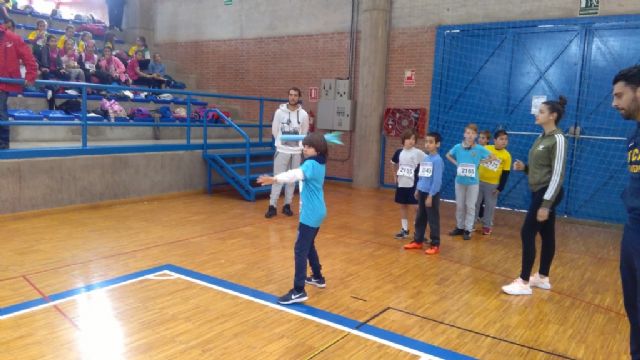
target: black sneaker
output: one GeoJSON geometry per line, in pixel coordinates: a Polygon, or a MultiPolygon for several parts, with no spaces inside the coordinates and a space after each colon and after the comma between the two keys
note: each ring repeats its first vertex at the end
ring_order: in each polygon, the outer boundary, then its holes
{"type": "Polygon", "coordinates": [[[285,204],[282,210],[282,213],[287,216],[293,216],[294,214],[291,209],[290,205],[289,204],[285,204]]]}
{"type": "Polygon", "coordinates": [[[456,228],[450,232],[449,233],[450,236],[458,236],[463,235],[465,231],[461,229],[457,228],[456,228]]]}
{"type": "Polygon", "coordinates": [[[319,288],[326,288],[325,277],[315,278],[312,276],[305,278],[305,283],[311,285],[313,285],[319,288]]]}
{"type": "Polygon", "coordinates": [[[469,231],[464,231],[463,238],[463,240],[471,240],[471,232],[469,231]]]}
{"type": "Polygon", "coordinates": [[[286,305],[289,304],[298,303],[306,301],[308,298],[307,294],[304,290],[300,292],[295,291],[295,289],[291,289],[289,292],[278,299],[278,303],[286,305]]]}
{"type": "Polygon", "coordinates": [[[277,209],[273,206],[269,206],[268,210],[265,214],[265,217],[268,218],[269,218],[273,217],[277,215],[277,209]]]}
{"type": "Polygon", "coordinates": [[[407,230],[401,229],[400,232],[395,235],[395,239],[404,239],[408,237],[409,235],[409,231],[407,230]]]}

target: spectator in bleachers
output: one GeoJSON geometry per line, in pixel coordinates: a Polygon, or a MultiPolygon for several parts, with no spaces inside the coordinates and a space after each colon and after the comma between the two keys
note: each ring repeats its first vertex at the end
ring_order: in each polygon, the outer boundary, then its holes
{"type": "Polygon", "coordinates": [[[98,68],[103,72],[109,75],[109,83],[115,82],[119,84],[128,84],[129,80],[126,73],[126,69],[123,63],[117,58],[112,54],[113,51],[111,47],[105,47],[103,50],[103,57],[98,63],[98,68]]]}
{"type": "Polygon", "coordinates": [[[14,33],[15,33],[16,27],[15,21],[12,19],[10,18],[6,20],[5,21],[4,25],[5,23],[6,30],[10,31],[14,33]]]}
{"type": "MultiPolygon", "coordinates": [[[[47,35],[47,44],[42,50],[40,58],[36,59],[39,65],[41,79],[46,80],[54,80],[67,81],[69,80],[69,76],[65,70],[62,63],[61,56],[62,51],[57,48],[57,37],[54,35],[47,35]]],[[[46,96],[50,111],[51,110],[55,109],[55,93],[58,87],[49,85],[44,88],[46,92],[47,96],[46,96]]]]}
{"type": "MultiPolygon", "coordinates": [[[[5,25],[0,25],[0,48],[5,50],[0,52],[0,77],[13,78],[21,78],[20,61],[26,67],[25,82],[25,86],[31,87],[35,82],[37,71],[37,65],[32,53],[19,35],[12,32],[6,31],[5,25]]],[[[8,121],[7,104],[9,92],[22,92],[22,86],[16,84],[0,83],[0,121],[8,121]]],[[[10,141],[10,128],[7,126],[0,126],[0,149],[8,149],[10,141]]]]}
{"type": "Polygon", "coordinates": [[[166,75],[166,68],[164,64],[162,62],[161,56],[159,53],[155,53],[151,62],[150,63],[148,70],[149,73],[155,75],[159,76],[164,78],[166,75]]]}
{"type": "Polygon", "coordinates": [[[140,36],[136,39],[136,43],[130,48],[128,53],[129,57],[133,58],[138,50],[143,52],[143,59],[151,59],[150,53],[149,49],[147,45],[146,39],[144,36],[140,36]]]}
{"type": "Polygon", "coordinates": [[[57,46],[60,50],[64,49],[65,45],[67,39],[74,39],[75,33],[75,27],[72,25],[68,25],[65,29],[65,34],[61,36],[59,40],[58,41],[57,46]]]}
{"type": "Polygon", "coordinates": [[[112,84],[109,74],[97,70],[98,58],[95,52],[96,49],[95,42],[96,41],[90,40],[86,43],[84,52],[80,53],[79,52],[78,63],[80,67],[83,71],[85,75],[85,82],[96,82],[91,80],[94,76],[100,83],[107,84],[112,84]]]}
{"type": "Polygon", "coordinates": [[[78,63],[78,54],[76,50],[75,43],[74,39],[67,39],[65,43],[65,47],[61,57],[62,65],[63,63],[64,68],[69,75],[70,81],[77,82],[85,82],[85,73],[80,67],[78,63]]]}
{"type": "Polygon", "coordinates": [[[47,35],[47,44],[42,50],[41,56],[38,60],[37,58],[40,68],[42,80],[49,80],[53,78],[60,80],[67,80],[69,79],[68,75],[64,69],[61,58],[61,52],[56,45],[58,41],[56,35],[47,35]]]}
{"type": "Polygon", "coordinates": [[[0,6],[0,16],[4,20],[2,21],[6,23],[10,18],[8,14],[9,10],[12,9],[13,5],[13,1],[11,0],[0,0],[1,1],[0,6]]]}
{"type": "Polygon", "coordinates": [[[122,21],[126,0],[106,0],[107,5],[108,9],[109,25],[109,29],[117,29],[118,31],[122,31],[122,21]]]}
{"type": "Polygon", "coordinates": [[[81,34],[80,40],[78,41],[78,45],[77,47],[78,53],[84,53],[86,44],[89,41],[93,39],[93,35],[89,32],[84,30],[81,34]]]}
{"type": "Polygon", "coordinates": [[[133,58],[129,62],[127,68],[127,73],[133,84],[138,85],[146,86],[152,88],[161,88],[165,81],[165,79],[158,75],[144,73],[140,68],[139,62],[143,59],[143,50],[138,50],[133,58]]]}
{"type": "Polygon", "coordinates": [[[103,48],[110,47],[112,50],[115,49],[116,37],[115,33],[110,31],[106,33],[105,34],[103,48]]]}
{"type": "Polygon", "coordinates": [[[37,60],[40,56],[43,48],[46,44],[46,41],[48,25],[47,21],[42,19],[38,19],[36,23],[37,28],[28,35],[28,39],[32,45],[33,54],[37,60]]]}

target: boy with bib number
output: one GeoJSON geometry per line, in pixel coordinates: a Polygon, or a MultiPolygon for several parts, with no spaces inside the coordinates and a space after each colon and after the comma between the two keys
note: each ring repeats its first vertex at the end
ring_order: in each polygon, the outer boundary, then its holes
{"type": "Polygon", "coordinates": [[[441,142],[441,136],[439,133],[431,132],[427,134],[425,142],[427,153],[421,163],[418,174],[419,178],[416,189],[415,196],[418,200],[418,212],[416,218],[415,225],[414,240],[410,243],[404,246],[404,250],[418,249],[422,249],[425,238],[425,231],[428,222],[430,229],[430,236],[431,243],[429,248],[424,252],[428,255],[434,255],[439,253],[440,241],[440,217],[439,213],[440,193],[442,182],[442,177],[444,170],[444,163],[438,152],[441,142]]]}
{"type": "Polygon", "coordinates": [[[395,202],[401,205],[401,229],[399,233],[395,235],[395,239],[404,239],[409,235],[408,222],[409,205],[416,205],[417,201],[414,195],[416,187],[417,177],[417,169],[425,154],[422,150],[414,148],[417,136],[415,130],[411,129],[407,129],[402,133],[401,138],[403,148],[396,151],[391,161],[394,165],[394,171],[396,182],[395,202]]]}
{"type": "Polygon", "coordinates": [[[490,235],[492,231],[494,215],[499,195],[504,189],[511,169],[511,155],[506,149],[508,142],[508,133],[504,130],[498,130],[494,135],[494,145],[488,145],[484,147],[496,157],[495,160],[482,164],[479,169],[479,192],[476,207],[476,217],[482,220],[482,235],[490,235]],[[484,217],[480,215],[480,209],[481,204],[485,205],[484,217]]]}
{"type": "Polygon", "coordinates": [[[476,214],[475,211],[479,188],[479,182],[478,169],[480,164],[497,159],[487,149],[475,143],[478,133],[478,127],[474,124],[468,124],[465,128],[464,139],[463,143],[455,145],[446,155],[447,159],[457,166],[455,183],[456,203],[456,219],[457,227],[448,234],[454,236],[462,235],[464,240],[470,240],[476,214]]]}

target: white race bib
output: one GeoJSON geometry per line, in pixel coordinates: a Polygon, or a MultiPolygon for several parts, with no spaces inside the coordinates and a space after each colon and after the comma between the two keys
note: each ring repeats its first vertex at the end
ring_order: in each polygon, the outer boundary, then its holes
{"type": "Polygon", "coordinates": [[[414,176],[414,168],[410,167],[412,166],[401,165],[398,170],[397,175],[400,176],[404,176],[413,178],[414,176]]]}
{"type": "Polygon", "coordinates": [[[95,64],[90,63],[86,62],[88,63],[85,63],[85,67],[89,70],[94,71],[96,68],[95,64]]]}
{"type": "Polygon", "coordinates": [[[420,164],[419,176],[422,177],[431,177],[433,174],[433,163],[429,162],[425,162],[420,164]]]}
{"type": "Polygon", "coordinates": [[[474,164],[459,164],[457,168],[457,175],[463,177],[468,177],[472,178],[476,177],[476,168],[474,164]]]}
{"type": "Polygon", "coordinates": [[[497,171],[501,164],[501,160],[499,159],[497,159],[492,161],[484,163],[481,165],[488,169],[495,172],[496,171],[497,171]]]}

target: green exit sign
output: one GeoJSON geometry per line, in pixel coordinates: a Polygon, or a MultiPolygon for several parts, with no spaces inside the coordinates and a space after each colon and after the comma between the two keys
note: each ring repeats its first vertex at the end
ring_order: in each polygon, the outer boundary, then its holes
{"type": "Polygon", "coordinates": [[[579,15],[582,16],[598,15],[599,11],[599,0],[580,0],[580,8],[579,15]]]}
{"type": "Polygon", "coordinates": [[[232,0],[224,0],[224,5],[232,5],[232,0]]]}

